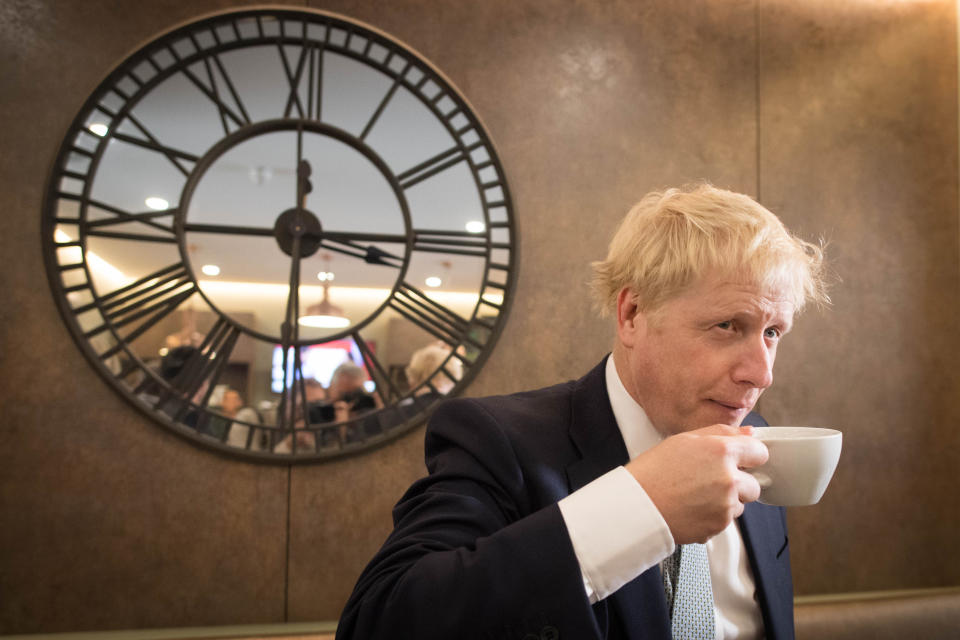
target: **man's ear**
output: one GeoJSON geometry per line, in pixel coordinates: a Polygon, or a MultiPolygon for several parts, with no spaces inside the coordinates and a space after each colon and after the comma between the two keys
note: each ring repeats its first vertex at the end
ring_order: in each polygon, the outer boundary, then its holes
{"type": "Polygon", "coordinates": [[[634,346],[638,331],[644,329],[646,324],[644,315],[639,309],[636,296],[630,287],[624,287],[619,293],[617,299],[617,333],[619,341],[626,347],[630,348],[634,346]]]}

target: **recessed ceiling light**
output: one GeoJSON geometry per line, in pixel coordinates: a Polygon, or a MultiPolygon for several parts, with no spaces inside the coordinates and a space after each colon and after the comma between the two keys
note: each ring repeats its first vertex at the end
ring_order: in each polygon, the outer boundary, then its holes
{"type": "Polygon", "coordinates": [[[101,137],[105,136],[109,129],[108,126],[102,123],[93,123],[88,126],[89,131],[90,131],[96,135],[101,137]]]}
{"type": "Polygon", "coordinates": [[[432,287],[438,287],[442,284],[442,280],[438,277],[434,276],[426,278],[425,282],[427,286],[432,287]]]}
{"type": "Polygon", "coordinates": [[[146,206],[151,209],[159,211],[168,209],[169,205],[168,201],[162,198],[158,197],[148,197],[145,201],[146,206]]]}
{"type": "Polygon", "coordinates": [[[485,224],[481,221],[476,220],[472,220],[467,222],[465,226],[466,230],[471,233],[481,233],[485,231],[485,224]]]}
{"type": "Polygon", "coordinates": [[[221,271],[219,266],[214,264],[206,264],[201,267],[201,271],[208,276],[218,276],[221,271]]]}

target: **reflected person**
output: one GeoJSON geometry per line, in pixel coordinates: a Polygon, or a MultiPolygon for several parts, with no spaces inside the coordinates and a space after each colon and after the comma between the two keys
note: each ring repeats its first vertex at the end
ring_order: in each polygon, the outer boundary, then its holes
{"type": "Polygon", "coordinates": [[[779,343],[807,303],[826,304],[822,250],[792,235],[774,215],[747,196],[704,185],[647,194],[625,217],[611,242],[607,258],[594,264],[594,292],[600,308],[615,319],[614,350],[580,380],[507,396],[441,402],[426,428],[425,451],[428,475],[410,488],[393,510],[394,530],[361,575],[338,625],[338,640],[552,637],[585,640],[623,638],[793,638],[793,593],[784,509],[755,503],[761,488],[748,470],[765,462],[768,452],[749,427],[766,423],[750,410],[773,380],[772,370],[779,343]]]}
{"type": "Polygon", "coordinates": [[[337,421],[352,410],[358,410],[371,409],[377,407],[371,395],[365,393],[363,385],[367,378],[366,372],[363,368],[348,360],[339,365],[333,372],[329,386],[322,401],[311,403],[309,416],[312,424],[337,421]],[[337,412],[340,408],[339,419],[337,412]]]}
{"type": "Polygon", "coordinates": [[[388,431],[417,416],[451,392],[457,381],[462,378],[463,368],[461,360],[457,356],[451,357],[451,348],[443,343],[433,342],[414,352],[404,370],[408,389],[411,393],[396,404],[371,416],[362,423],[363,430],[368,438],[388,431]]]}
{"type": "Polygon", "coordinates": [[[338,366],[332,375],[325,402],[312,406],[309,414],[311,423],[315,424],[327,422],[341,423],[336,428],[324,429],[321,433],[321,447],[351,442],[361,438],[355,425],[345,424],[347,420],[377,408],[377,401],[373,396],[365,392],[363,385],[367,378],[365,369],[348,360],[338,366]]]}
{"type": "Polygon", "coordinates": [[[247,448],[249,439],[249,451],[260,451],[265,449],[264,435],[260,429],[253,428],[253,435],[249,434],[251,429],[250,425],[259,425],[263,422],[258,412],[252,407],[245,405],[243,398],[237,390],[229,388],[224,391],[221,400],[221,412],[232,421],[227,436],[227,444],[234,447],[247,448]]]}
{"type": "Polygon", "coordinates": [[[140,394],[142,399],[172,418],[181,413],[180,422],[195,429],[198,429],[199,415],[197,408],[202,402],[210,385],[206,379],[202,381],[189,400],[193,404],[185,408],[183,402],[175,391],[183,389],[187,381],[182,379],[186,367],[192,360],[202,357],[201,351],[194,346],[180,346],[169,350],[161,359],[157,371],[160,377],[174,392],[170,391],[165,385],[154,383],[144,385],[145,389],[140,394]]]}
{"type": "Polygon", "coordinates": [[[450,358],[451,349],[443,343],[432,343],[419,349],[412,355],[408,365],[405,369],[408,386],[414,393],[414,397],[429,394],[447,395],[462,376],[462,362],[457,356],[450,358]],[[449,373],[441,371],[442,365],[449,373]]]}

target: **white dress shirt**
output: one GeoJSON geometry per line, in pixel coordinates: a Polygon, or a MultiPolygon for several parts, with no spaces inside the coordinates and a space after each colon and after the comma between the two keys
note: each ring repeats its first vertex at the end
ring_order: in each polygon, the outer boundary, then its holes
{"type": "MultiPolygon", "coordinates": [[[[667,524],[644,490],[624,467],[617,467],[558,502],[581,569],[586,592],[591,603],[602,600],[675,551],[675,544],[667,524]]],[[[755,585],[742,537],[735,522],[706,543],[715,605],[717,640],[763,637],[762,617],[755,596],[755,585]]],[[[613,412],[630,460],[660,442],[662,437],[652,424],[642,408],[627,392],[618,375],[611,354],[606,363],[606,383],[613,412]]]]}

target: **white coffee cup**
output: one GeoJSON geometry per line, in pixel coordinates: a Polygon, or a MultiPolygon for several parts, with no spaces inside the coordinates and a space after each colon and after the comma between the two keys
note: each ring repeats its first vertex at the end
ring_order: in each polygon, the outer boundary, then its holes
{"type": "Polygon", "coordinates": [[[749,470],[760,481],[761,493],[758,502],[781,506],[796,506],[816,504],[821,498],[831,480],[839,459],[842,443],[842,433],[834,429],[790,426],[754,427],[754,436],[763,441],[769,452],[769,459],[765,464],[749,470]]]}

